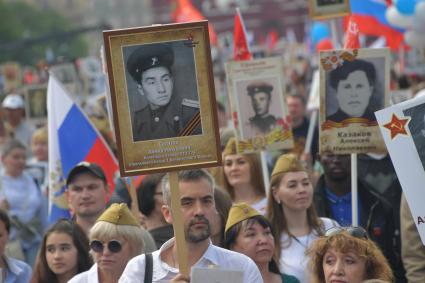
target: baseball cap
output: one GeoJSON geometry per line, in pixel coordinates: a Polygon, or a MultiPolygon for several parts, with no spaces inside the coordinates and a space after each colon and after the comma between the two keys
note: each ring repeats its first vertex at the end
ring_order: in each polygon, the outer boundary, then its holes
{"type": "Polygon", "coordinates": [[[66,186],[70,186],[69,185],[77,175],[88,172],[92,174],[96,177],[103,180],[106,184],[107,181],[104,172],[101,167],[94,163],[84,161],[79,163],[69,172],[68,177],[66,181],[66,186]]]}
{"type": "Polygon", "coordinates": [[[22,97],[20,95],[16,94],[10,94],[8,95],[7,95],[2,104],[3,108],[15,109],[19,109],[24,108],[24,101],[22,97]]]}

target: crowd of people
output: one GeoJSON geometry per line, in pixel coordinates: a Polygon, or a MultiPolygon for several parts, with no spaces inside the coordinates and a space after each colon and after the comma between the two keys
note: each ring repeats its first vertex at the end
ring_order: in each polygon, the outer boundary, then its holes
{"type": "MultiPolygon", "coordinates": [[[[310,155],[304,152],[310,120],[306,106],[308,83],[307,74],[299,75],[293,73],[289,83],[293,88],[285,98],[290,117],[295,146],[292,150],[266,153],[267,164],[261,161],[259,153],[242,154],[238,152],[234,131],[230,125],[228,107],[219,102],[218,107],[223,163],[222,167],[179,171],[178,177],[181,211],[185,239],[189,252],[187,262],[192,271],[198,268],[239,271],[241,282],[329,283],[334,282],[358,283],[363,282],[425,282],[425,248],[422,244],[390,159],[388,155],[360,154],[358,160],[358,227],[352,224],[351,168],[350,155],[337,155],[329,151],[319,152],[318,129],[314,130],[310,155]]],[[[132,202],[124,181],[116,178],[115,191],[109,196],[109,189],[104,171],[98,164],[82,162],[71,169],[66,180],[65,202],[72,213],[72,219],[62,219],[48,225],[48,132],[45,126],[34,127],[25,118],[25,102],[22,96],[13,93],[6,96],[2,103],[4,122],[0,123],[1,166],[0,179],[0,266],[2,282],[36,283],[89,282],[190,282],[190,274],[181,273],[173,225],[173,211],[167,173],[146,175],[137,186],[137,199],[140,214],[135,215],[129,209],[132,202]]],[[[257,90],[252,90],[250,95],[257,96],[257,90]]],[[[397,78],[393,78],[393,85],[397,85],[397,78]]]]}

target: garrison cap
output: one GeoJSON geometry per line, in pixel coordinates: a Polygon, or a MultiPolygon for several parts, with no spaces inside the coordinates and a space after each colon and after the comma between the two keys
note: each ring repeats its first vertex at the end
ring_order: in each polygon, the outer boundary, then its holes
{"type": "Polygon", "coordinates": [[[266,93],[270,95],[273,89],[273,86],[267,83],[263,82],[256,82],[258,83],[254,83],[247,86],[247,94],[250,96],[260,92],[266,93]]]}
{"type": "Polygon", "coordinates": [[[278,176],[283,173],[292,172],[306,171],[306,168],[295,154],[290,153],[288,154],[284,154],[280,156],[276,162],[276,163],[272,172],[271,177],[272,182],[278,176]]]}
{"type": "Polygon", "coordinates": [[[174,55],[173,51],[169,45],[165,44],[157,45],[159,44],[152,44],[140,47],[133,52],[129,57],[127,61],[127,69],[130,74],[136,82],[140,82],[142,73],[147,70],[151,68],[158,67],[166,67],[171,73],[171,69],[170,69],[174,62],[174,55]]]}
{"type": "Polygon", "coordinates": [[[258,211],[247,204],[242,202],[243,203],[234,204],[230,209],[227,221],[225,227],[225,232],[227,232],[230,228],[239,223],[245,220],[256,216],[260,216],[261,215],[258,211]]]}
{"type": "Polygon", "coordinates": [[[125,203],[113,203],[109,208],[105,210],[102,214],[96,221],[97,222],[102,221],[111,223],[117,225],[126,225],[137,226],[139,227],[140,225],[135,218],[125,203]]]}

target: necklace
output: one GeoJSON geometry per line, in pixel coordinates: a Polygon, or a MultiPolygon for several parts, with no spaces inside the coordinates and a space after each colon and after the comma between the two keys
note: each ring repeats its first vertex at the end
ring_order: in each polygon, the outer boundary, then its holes
{"type": "Polygon", "coordinates": [[[309,245],[310,235],[311,234],[307,234],[305,243],[302,243],[300,239],[298,237],[294,236],[292,236],[293,239],[303,247],[304,247],[305,251],[307,249],[309,245]]]}

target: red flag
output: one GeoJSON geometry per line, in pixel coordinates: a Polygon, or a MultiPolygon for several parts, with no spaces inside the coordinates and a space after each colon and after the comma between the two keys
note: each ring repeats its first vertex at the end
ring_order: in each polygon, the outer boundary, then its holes
{"type": "Polygon", "coordinates": [[[348,25],[347,24],[346,36],[345,40],[344,49],[356,49],[362,47],[360,46],[359,37],[359,29],[357,24],[354,19],[355,18],[350,18],[348,25]]]}
{"type": "Polygon", "coordinates": [[[237,9],[235,17],[234,26],[234,60],[237,61],[248,60],[252,59],[252,56],[249,50],[245,29],[241,15],[239,11],[239,9],[237,9]]]}
{"type": "MultiPolygon", "coordinates": [[[[196,9],[192,4],[190,0],[176,0],[177,8],[172,12],[171,16],[172,20],[178,23],[186,22],[199,21],[206,19],[201,12],[196,9]]],[[[210,42],[213,46],[217,44],[217,36],[213,27],[209,22],[208,26],[210,42]]]]}
{"type": "Polygon", "coordinates": [[[269,51],[273,51],[275,47],[279,40],[279,35],[276,29],[273,29],[269,31],[266,38],[266,44],[268,48],[269,51]]]}

